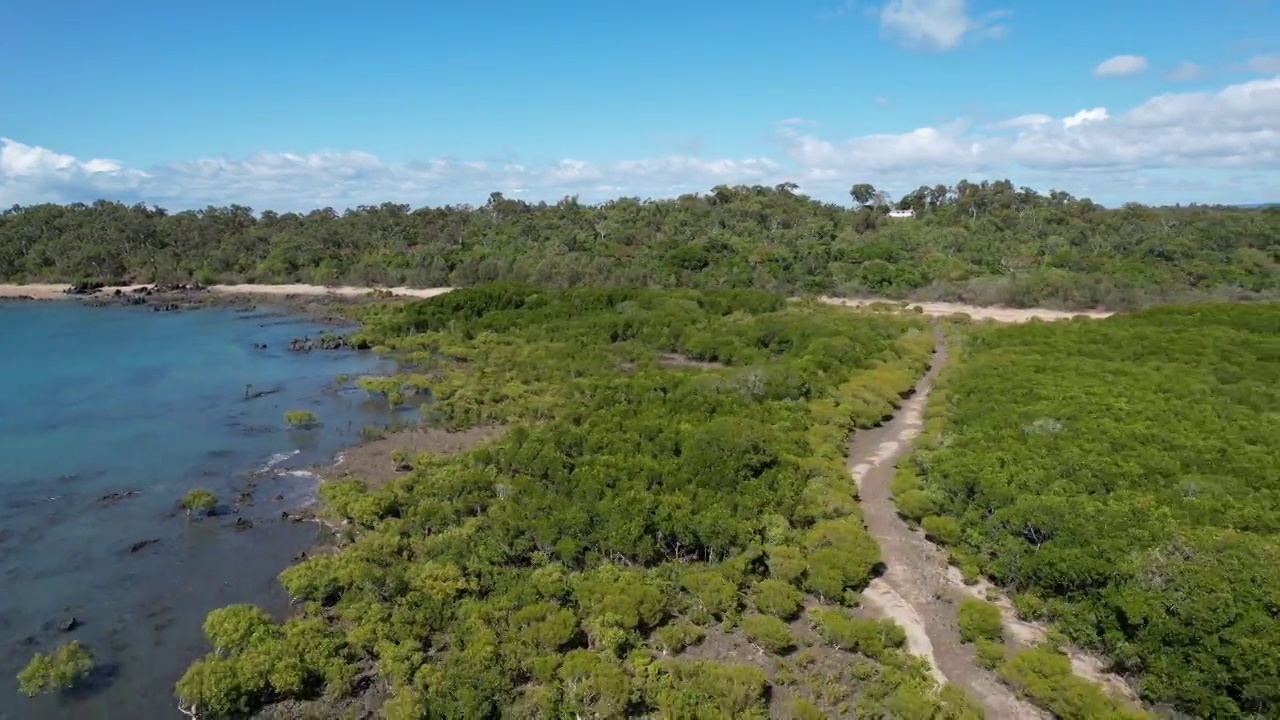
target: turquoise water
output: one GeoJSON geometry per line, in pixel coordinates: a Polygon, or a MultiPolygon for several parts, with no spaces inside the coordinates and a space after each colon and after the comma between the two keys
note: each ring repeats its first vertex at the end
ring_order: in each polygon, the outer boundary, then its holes
{"type": "Polygon", "coordinates": [[[287,605],[274,577],[319,538],[319,525],[282,520],[280,511],[296,509],[314,496],[315,478],[303,469],[331,461],[340,450],[357,442],[363,425],[388,422],[385,404],[367,399],[361,391],[337,388],[335,376],[387,370],[385,362],[370,354],[341,351],[287,352],[290,337],[319,334],[325,327],[278,312],[216,308],[157,314],[145,308],[89,308],[71,300],[45,303],[0,302],[0,718],[180,718],[171,695],[171,686],[191,659],[207,651],[199,627],[208,610],[232,602],[256,602],[278,613],[287,605]],[[73,638],[89,645],[100,663],[90,683],[72,697],[28,699],[18,694],[14,675],[34,653],[73,638]],[[228,514],[191,523],[176,508],[177,501],[192,487],[209,487],[228,509],[228,514]],[[307,432],[286,429],[282,416],[289,409],[310,409],[321,418],[322,427],[307,432]],[[83,625],[65,634],[58,626],[73,615],[83,625]],[[245,400],[245,385],[249,384],[264,396],[245,400]],[[236,496],[250,490],[250,503],[236,506],[236,496]],[[147,540],[158,541],[131,553],[131,544],[147,540]],[[254,523],[248,530],[234,527],[238,517],[254,523]],[[137,491],[113,502],[102,497],[137,491]]]}

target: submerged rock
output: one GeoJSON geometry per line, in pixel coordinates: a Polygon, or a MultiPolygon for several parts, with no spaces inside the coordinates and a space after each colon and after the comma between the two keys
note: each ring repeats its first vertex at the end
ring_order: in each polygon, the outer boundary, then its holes
{"type": "Polygon", "coordinates": [[[135,542],[130,545],[129,550],[131,554],[136,553],[146,547],[160,542],[160,538],[154,538],[150,539],[146,539],[135,542]]]}

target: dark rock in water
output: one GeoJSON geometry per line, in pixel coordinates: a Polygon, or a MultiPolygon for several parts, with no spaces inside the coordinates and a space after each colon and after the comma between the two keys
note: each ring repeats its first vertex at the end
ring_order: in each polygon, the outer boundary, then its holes
{"type": "Polygon", "coordinates": [[[368,349],[367,343],[351,341],[345,336],[327,332],[317,338],[313,339],[308,336],[292,338],[287,346],[289,350],[295,352],[308,352],[315,350],[368,349]]]}
{"type": "Polygon", "coordinates": [[[252,522],[242,517],[237,518],[234,524],[235,529],[241,531],[250,529],[254,526],[252,522]]]}
{"type": "Polygon", "coordinates": [[[98,281],[92,282],[82,282],[76,283],[66,288],[63,292],[70,295],[91,295],[95,294],[105,286],[105,283],[98,281]]]}
{"type": "Polygon", "coordinates": [[[73,615],[62,622],[59,626],[59,630],[64,633],[73,631],[83,623],[73,615]]]}
{"type": "Polygon", "coordinates": [[[302,551],[294,555],[293,561],[296,562],[306,559],[308,555],[306,551],[302,551]]]}
{"type": "Polygon", "coordinates": [[[248,492],[241,492],[236,496],[235,503],[237,505],[252,505],[252,495],[248,492]]]}
{"type": "Polygon", "coordinates": [[[272,499],[277,502],[282,502],[284,499],[284,495],[282,494],[278,494],[272,499]]]}
{"type": "Polygon", "coordinates": [[[148,546],[160,542],[160,538],[155,538],[151,539],[147,539],[138,541],[131,544],[129,548],[130,553],[136,553],[148,546]]]}
{"type": "Polygon", "coordinates": [[[395,468],[395,472],[407,472],[412,471],[413,467],[410,463],[406,462],[402,462],[397,464],[395,468]]]}
{"type": "Polygon", "coordinates": [[[134,489],[121,492],[113,492],[98,498],[97,503],[103,505],[111,505],[130,497],[140,494],[142,490],[134,489]]]}
{"type": "Polygon", "coordinates": [[[36,642],[36,638],[31,635],[23,637],[20,643],[22,646],[27,647],[34,645],[36,642]]]}

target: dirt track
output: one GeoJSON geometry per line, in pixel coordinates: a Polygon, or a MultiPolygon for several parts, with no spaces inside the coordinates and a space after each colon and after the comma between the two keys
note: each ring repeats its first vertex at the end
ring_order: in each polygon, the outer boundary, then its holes
{"type": "Polygon", "coordinates": [[[908,455],[922,428],[924,409],[935,378],[946,361],[946,348],[940,341],[931,367],[912,395],[890,421],[872,430],[855,433],[848,448],[851,477],[857,485],[867,527],[880,546],[887,572],[873,581],[864,594],[870,609],[893,620],[906,629],[910,651],[926,659],[937,679],[960,686],[982,704],[990,720],[1049,717],[1017,697],[1004,683],[977,664],[972,647],[961,644],[956,623],[957,598],[948,578],[948,566],[945,554],[899,518],[889,487],[897,463],[908,455]]]}
{"type": "MultiPolygon", "coordinates": [[[[926,538],[922,531],[911,528],[899,515],[889,487],[897,464],[908,456],[922,429],[924,411],[936,376],[947,361],[947,349],[935,325],[937,344],[931,368],[893,418],[879,427],[855,433],[849,444],[848,464],[852,480],[857,485],[867,527],[879,544],[886,571],[863,592],[869,609],[900,624],[907,632],[909,650],[927,660],[935,677],[960,686],[982,704],[991,720],[1050,717],[1021,699],[993,674],[978,664],[972,646],[960,643],[957,621],[958,602],[967,597],[985,598],[990,590],[1004,614],[1007,636],[1014,647],[1025,647],[1046,638],[1047,628],[1017,618],[1010,603],[987,583],[966,587],[956,569],[949,566],[946,553],[926,538]]],[[[1071,656],[1073,667],[1079,676],[1105,685],[1112,693],[1132,698],[1132,692],[1119,677],[1103,672],[1104,663],[1097,658],[1073,650],[1071,656]]]]}

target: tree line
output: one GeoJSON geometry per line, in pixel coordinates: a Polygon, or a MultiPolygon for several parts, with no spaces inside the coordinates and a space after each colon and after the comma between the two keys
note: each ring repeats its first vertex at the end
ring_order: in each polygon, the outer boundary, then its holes
{"type": "Polygon", "coordinates": [[[796,192],[796,185],[717,187],[706,193],[663,200],[618,199],[591,206],[570,197],[554,204],[523,202],[494,192],[483,206],[419,207],[388,203],[338,212],[329,207],[305,213],[260,212],[238,205],[172,213],[157,207],[100,201],[90,204],[16,206],[0,214],[0,279],[19,282],[295,282],[362,285],[463,286],[495,281],[529,282],[559,288],[588,285],[759,289],[794,294],[874,295],[993,304],[1128,308],[1175,300],[1276,297],[1280,284],[1280,209],[1212,206],[1154,207],[1130,204],[1112,210],[1057,190],[1044,194],[1003,181],[922,187],[893,202],[868,183],[851,187],[852,207],[816,201],[796,192]],[[891,208],[911,209],[916,215],[906,220],[888,216],[891,208]]]}

